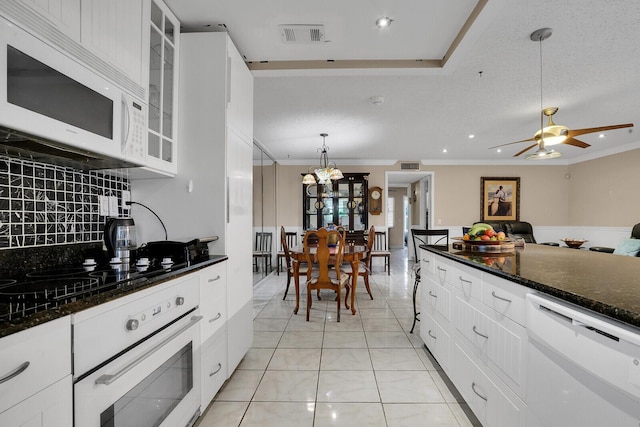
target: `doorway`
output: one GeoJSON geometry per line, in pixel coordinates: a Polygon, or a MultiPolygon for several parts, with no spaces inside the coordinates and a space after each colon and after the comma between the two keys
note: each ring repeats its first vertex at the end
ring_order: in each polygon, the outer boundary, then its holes
{"type": "MultiPolygon", "coordinates": [[[[433,228],[434,199],[433,194],[434,172],[430,171],[385,171],[385,185],[388,190],[386,193],[388,198],[394,193],[395,206],[396,218],[394,226],[389,229],[389,248],[397,248],[408,247],[409,253],[413,253],[410,228],[433,228]],[[404,218],[398,222],[398,212],[402,212],[404,218]],[[403,200],[407,200],[409,204],[402,204],[403,200]],[[402,226],[404,222],[406,226],[402,226]]],[[[388,218],[385,218],[385,223],[389,223],[388,218]]],[[[385,216],[389,210],[385,208],[385,216]]]]}

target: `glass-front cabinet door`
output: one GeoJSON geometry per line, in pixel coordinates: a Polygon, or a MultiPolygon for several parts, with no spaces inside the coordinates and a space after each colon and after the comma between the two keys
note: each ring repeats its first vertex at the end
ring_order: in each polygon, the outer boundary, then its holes
{"type": "Polygon", "coordinates": [[[151,5],[149,60],[149,117],[148,148],[147,152],[149,165],[154,168],[170,173],[177,173],[176,154],[176,127],[174,122],[176,106],[175,99],[176,95],[177,51],[179,32],[179,22],[161,1],[152,0],[151,5]]]}
{"type": "Polygon", "coordinates": [[[367,200],[367,183],[368,173],[345,173],[343,179],[323,185],[315,184],[303,185],[303,217],[305,230],[324,227],[330,225],[340,225],[351,231],[368,229],[367,200]]]}

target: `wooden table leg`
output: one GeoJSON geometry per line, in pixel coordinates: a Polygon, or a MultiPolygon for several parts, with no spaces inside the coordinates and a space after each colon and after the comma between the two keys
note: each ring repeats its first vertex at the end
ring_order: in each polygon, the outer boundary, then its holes
{"type": "Polygon", "coordinates": [[[355,305],[356,285],[358,280],[359,258],[357,254],[355,254],[350,262],[352,269],[352,273],[351,298],[351,310],[353,315],[357,314],[356,313],[355,305]]]}
{"type": "Polygon", "coordinates": [[[300,264],[297,260],[293,260],[293,268],[294,280],[295,288],[296,304],[294,310],[294,314],[297,314],[299,309],[299,290],[300,286],[299,275],[299,264],[300,264]]]}

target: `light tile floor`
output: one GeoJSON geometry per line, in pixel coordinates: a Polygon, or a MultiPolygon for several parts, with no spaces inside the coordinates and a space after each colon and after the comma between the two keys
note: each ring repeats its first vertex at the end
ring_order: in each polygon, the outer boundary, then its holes
{"type": "Polygon", "coordinates": [[[375,267],[370,279],[374,300],[370,299],[360,278],[356,298],[357,315],[353,316],[350,311],[342,308],[340,323],[336,322],[336,304],[330,292],[324,292],[322,301],[313,300],[310,322],[305,320],[306,300],[302,295],[299,315],[293,315],[295,300],[293,282],[286,300],[282,300],[287,275],[271,275],[254,286],[254,337],[253,346],[198,422],[198,427],[241,426],[279,427],[370,426],[399,427],[424,426],[463,427],[480,425],[455,389],[448,387],[449,381],[425,349],[419,335],[419,322],[413,335],[409,333],[413,319],[412,296],[413,279],[405,250],[393,250],[390,276],[375,267]]]}

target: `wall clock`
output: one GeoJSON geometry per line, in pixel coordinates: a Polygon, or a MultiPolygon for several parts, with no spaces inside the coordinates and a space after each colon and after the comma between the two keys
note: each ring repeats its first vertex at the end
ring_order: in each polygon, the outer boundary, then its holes
{"type": "Polygon", "coordinates": [[[382,210],[382,189],[379,187],[373,187],[369,189],[369,213],[373,215],[377,215],[381,214],[382,210]]]}

